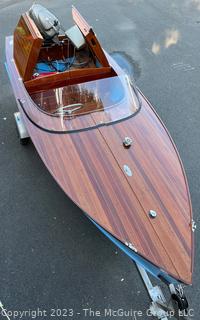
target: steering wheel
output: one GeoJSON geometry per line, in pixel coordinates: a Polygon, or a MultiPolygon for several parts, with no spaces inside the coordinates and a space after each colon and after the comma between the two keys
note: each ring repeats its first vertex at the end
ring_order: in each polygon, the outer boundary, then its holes
{"type": "Polygon", "coordinates": [[[53,113],[54,114],[61,115],[66,114],[70,115],[75,111],[80,109],[84,107],[85,106],[81,103],[74,103],[76,104],[72,104],[60,107],[56,109],[53,113]]]}

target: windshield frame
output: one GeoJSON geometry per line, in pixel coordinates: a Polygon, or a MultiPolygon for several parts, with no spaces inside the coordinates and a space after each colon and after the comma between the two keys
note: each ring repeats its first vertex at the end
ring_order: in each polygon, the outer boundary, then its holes
{"type": "MultiPolygon", "coordinates": [[[[52,114],[41,109],[32,99],[27,92],[27,97],[29,101],[25,100],[19,100],[21,106],[26,115],[32,123],[42,130],[53,133],[69,133],[83,131],[93,129],[101,126],[114,124],[119,122],[130,118],[136,115],[140,111],[142,103],[137,89],[135,85],[129,78],[127,75],[122,75],[127,79],[133,95],[137,102],[137,109],[133,113],[114,119],[109,120],[111,121],[99,121],[99,123],[95,123],[93,120],[89,119],[90,114],[87,114],[79,116],[74,116],[67,118],[68,122],[69,126],[63,125],[67,117],[61,117],[52,114]],[[80,117],[84,124],[83,126],[80,125],[80,121],[76,121],[80,117]],[[27,105],[27,101],[30,107],[31,104],[31,109],[27,105]],[[77,122],[79,125],[77,126],[77,122]],[[36,111],[37,109],[37,115],[36,111]]],[[[116,105],[108,107],[108,109],[116,107],[116,105]]],[[[120,109],[121,100],[120,100],[118,104],[120,109]]],[[[93,114],[98,113],[98,109],[96,113],[94,110],[93,114]]]]}

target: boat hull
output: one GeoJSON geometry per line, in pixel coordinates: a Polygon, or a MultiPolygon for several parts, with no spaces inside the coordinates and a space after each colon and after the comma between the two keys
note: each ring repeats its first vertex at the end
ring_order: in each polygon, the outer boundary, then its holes
{"type": "MultiPolygon", "coordinates": [[[[20,78],[8,45],[7,50],[7,67],[19,109],[31,138],[41,158],[51,174],[66,194],[101,228],[125,246],[173,278],[190,285],[192,281],[193,252],[192,215],[190,197],[186,178],[181,161],[175,146],[165,127],[146,98],[138,91],[142,105],[140,111],[135,115],[123,121],[86,130],[69,133],[59,133],[51,132],[41,129],[28,117],[27,110],[31,102],[27,97],[27,92],[20,78]],[[129,149],[124,148],[123,139],[127,136],[131,137],[133,144],[129,149]],[[157,211],[156,219],[150,219],[149,210],[157,211]],[[131,171],[127,174],[127,168],[131,171]]],[[[122,72],[109,55],[107,55],[109,62],[118,73],[122,72]]]]}
{"type": "Polygon", "coordinates": [[[113,236],[104,229],[93,220],[89,217],[88,217],[97,228],[111,241],[121,250],[135,263],[144,269],[153,276],[169,285],[169,284],[173,284],[176,285],[180,284],[180,281],[179,281],[161,269],[157,266],[154,265],[149,261],[127,246],[113,236]]]}

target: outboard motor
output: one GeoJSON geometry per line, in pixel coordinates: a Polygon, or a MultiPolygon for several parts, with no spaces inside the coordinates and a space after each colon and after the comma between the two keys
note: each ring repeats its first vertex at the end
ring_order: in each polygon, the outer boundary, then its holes
{"type": "Polygon", "coordinates": [[[56,43],[60,43],[58,37],[61,26],[59,20],[48,10],[41,5],[37,4],[33,4],[31,8],[29,10],[29,14],[35,23],[43,37],[46,42],[50,42],[52,41],[56,43]]]}

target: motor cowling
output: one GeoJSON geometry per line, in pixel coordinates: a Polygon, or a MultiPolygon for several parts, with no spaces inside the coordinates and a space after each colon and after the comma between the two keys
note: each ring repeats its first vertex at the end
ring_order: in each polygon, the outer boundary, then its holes
{"type": "Polygon", "coordinates": [[[57,43],[59,42],[58,37],[59,32],[61,27],[60,23],[56,16],[55,16],[48,10],[42,6],[38,4],[34,4],[29,10],[29,14],[35,23],[43,37],[45,41],[53,41],[57,43]]]}

